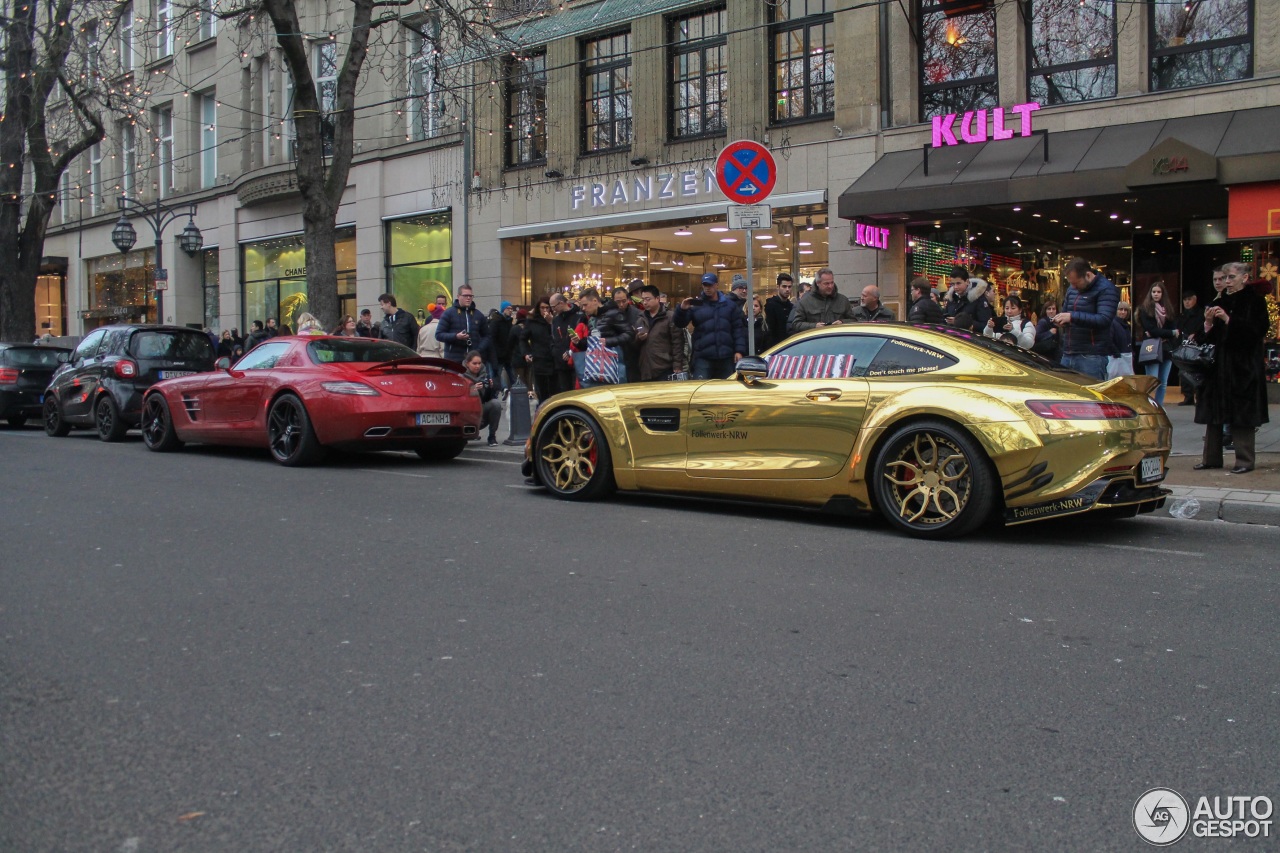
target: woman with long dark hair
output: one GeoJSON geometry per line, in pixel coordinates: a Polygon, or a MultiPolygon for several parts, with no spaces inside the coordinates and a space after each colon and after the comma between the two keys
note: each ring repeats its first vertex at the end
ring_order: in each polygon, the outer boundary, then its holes
{"type": "Polygon", "coordinates": [[[1172,364],[1172,353],[1180,336],[1172,305],[1162,280],[1152,284],[1138,311],[1138,319],[1143,341],[1154,339],[1160,342],[1161,355],[1159,359],[1141,364],[1144,374],[1158,378],[1159,382],[1155,397],[1156,403],[1163,408],[1172,364]]]}
{"type": "Polygon", "coordinates": [[[543,296],[538,299],[523,326],[516,344],[519,358],[524,362],[532,378],[533,386],[540,404],[555,393],[555,380],[556,362],[552,347],[551,321],[553,316],[548,296],[543,296]]]}

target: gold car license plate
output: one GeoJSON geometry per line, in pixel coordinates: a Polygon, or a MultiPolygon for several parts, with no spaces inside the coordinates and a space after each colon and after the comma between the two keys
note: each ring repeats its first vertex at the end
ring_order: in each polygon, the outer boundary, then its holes
{"type": "Polygon", "coordinates": [[[1140,462],[1139,477],[1139,482],[1146,483],[1160,480],[1164,477],[1161,458],[1157,456],[1145,458],[1140,462]]]}
{"type": "Polygon", "coordinates": [[[451,415],[448,413],[425,413],[415,415],[417,426],[448,425],[451,423],[451,415]]]}

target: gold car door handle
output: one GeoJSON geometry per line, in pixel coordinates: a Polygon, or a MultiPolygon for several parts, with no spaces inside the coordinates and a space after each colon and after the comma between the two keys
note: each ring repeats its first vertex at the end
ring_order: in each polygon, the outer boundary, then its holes
{"type": "Polygon", "coordinates": [[[842,394],[841,390],[834,388],[822,388],[815,389],[807,393],[806,397],[810,400],[818,402],[827,402],[839,399],[842,394]]]}

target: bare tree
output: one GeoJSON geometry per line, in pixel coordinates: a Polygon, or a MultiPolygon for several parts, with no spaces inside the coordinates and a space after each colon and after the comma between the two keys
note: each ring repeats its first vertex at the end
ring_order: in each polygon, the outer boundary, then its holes
{"type": "MultiPolygon", "coordinates": [[[[326,24],[336,45],[333,61],[342,60],[323,92],[318,88],[312,52],[316,34],[306,32],[295,0],[260,0],[249,6],[218,11],[220,19],[237,19],[241,31],[253,31],[268,21],[293,85],[292,117],[296,133],[294,152],[297,183],[302,202],[309,310],[327,326],[335,322],[339,312],[335,243],[337,214],[349,179],[354,153],[355,127],[362,81],[371,46],[378,45],[394,58],[397,39],[412,31],[432,50],[437,99],[451,99],[460,115],[471,90],[467,72],[470,62],[493,63],[513,46],[504,32],[519,18],[544,14],[549,6],[541,0],[507,0],[496,5],[488,0],[339,0],[329,3],[326,24]],[[379,42],[377,33],[392,33],[379,42]]],[[[393,62],[381,72],[403,80],[404,65],[393,62]]]]}
{"type": "Polygon", "coordinates": [[[105,137],[106,115],[118,111],[126,115],[134,108],[135,94],[127,83],[103,86],[102,80],[113,75],[113,54],[100,48],[104,40],[113,36],[117,22],[114,2],[97,0],[0,0],[0,65],[3,69],[3,112],[0,123],[0,340],[31,340],[35,334],[35,289],[50,215],[57,201],[59,180],[76,158],[105,137]]]}

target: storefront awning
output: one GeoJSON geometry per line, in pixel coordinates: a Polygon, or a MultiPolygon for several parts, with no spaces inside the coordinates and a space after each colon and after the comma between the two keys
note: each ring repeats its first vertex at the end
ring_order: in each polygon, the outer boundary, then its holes
{"type": "MultiPolygon", "coordinates": [[[[1280,143],[1273,132],[1280,122],[1280,106],[1070,131],[930,149],[926,176],[922,149],[886,153],[838,198],[839,217],[901,220],[915,212],[957,213],[979,206],[994,206],[1063,198],[1123,194],[1134,189],[1134,161],[1171,139],[1160,151],[1180,144],[1187,150],[1208,155],[1216,161],[1216,184],[1225,185],[1280,179],[1280,143]]],[[[1167,181],[1142,181],[1143,186],[1180,180],[1175,174],[1167,181]]]]}

